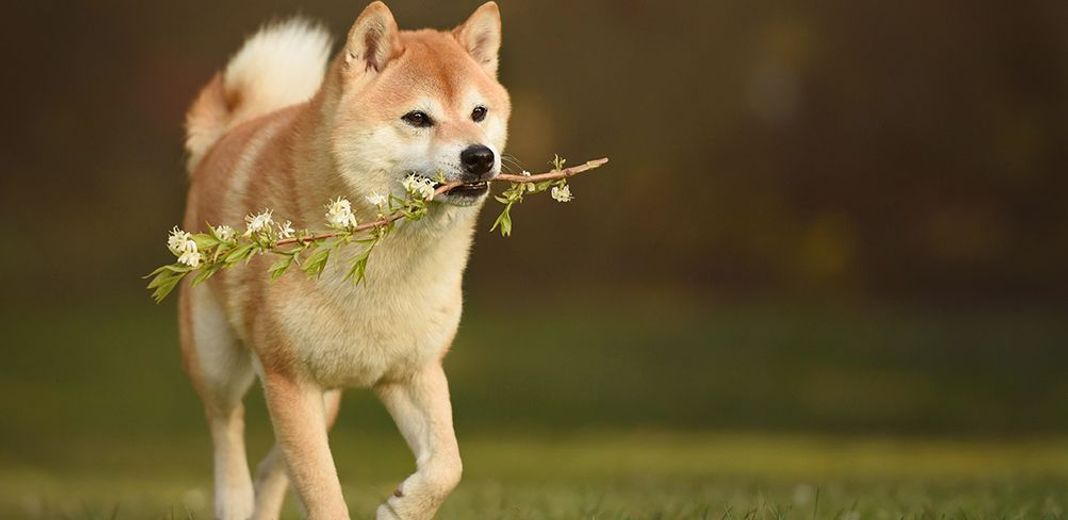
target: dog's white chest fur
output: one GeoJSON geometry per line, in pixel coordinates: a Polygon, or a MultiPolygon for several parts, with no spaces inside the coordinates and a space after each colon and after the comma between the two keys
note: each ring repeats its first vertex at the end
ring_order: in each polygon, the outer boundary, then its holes
{"type": "Polygon", "coordinates": [[[434,222],[417,233],[409,233],[402,229],[387,237],[372,254],[366,280],[358,286],[343,278],[349,266],[339,254],[310,293],[291,296],[277,317],[280,332],[293,346],[297,363],[303,365],[314,379],[325,387],[368,386],[380,380],[399,378],[441,357],[457,330],[462,309],[461,278],[469,242],[462,232],[434,236],[434,222]]]}
{"type": "MultiPolygon", "coordinates": [[[[391,287],[389,292],[398,291],[396,296],[368,287],[346,288],[335,287],[336,291],[327,302],[311,297],[291,303],[293,310],[287,310],[281,318],[282,334],[290,339],[300,365],[304,365],[310,375],[324,387],[368,386],[385,377],[400,377],[440,356],[457,329],[461,311],[460,299],[438,283],[428,287],[391,287]]],[[[348,281],[337,280],[336,284],[352,284],[348,281]]],[[[335,286],[334,280],[324,282],[335,286]]]]}

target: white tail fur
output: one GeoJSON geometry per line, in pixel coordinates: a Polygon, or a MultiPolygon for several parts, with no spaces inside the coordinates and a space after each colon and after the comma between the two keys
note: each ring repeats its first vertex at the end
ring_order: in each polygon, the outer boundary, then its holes
{"type": "Polygon", "coordinates": [[[190,154],[188,166],[191,173],[211,147],[226,131],[242,122],[309,99],[318,91],[324,76],[331,45],[330,36],[322,26],[300,18],[296,18],[265,26],[246,41],[237,54],[233,56],[222,73],[218,74],[201,92],[187,114],[186,126],[187,130],[186,148],[190,154]]]}

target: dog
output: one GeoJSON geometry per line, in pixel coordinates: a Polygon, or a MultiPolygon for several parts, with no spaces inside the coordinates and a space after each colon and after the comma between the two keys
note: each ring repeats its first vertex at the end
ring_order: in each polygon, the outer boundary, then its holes
{"type": "Polygon", "coordinates": [[[496,78],[502,25],[497,4],[488,2],[452,31],[401,31],[386,4],[373,2],[356,18],[339,53],[330,59],[331,39],[322,27],[299,18],[267,26],[251,37],[196,98],[186,118],[190,182],[184,228],[204,231],[207,224],[240,223],[245,216],[267,207],[307,229],[322,229],[326,202],[346,196],[356,214],[372,218],[378,211],[366,197],[386,193],[403,194],[400,181],[411,174],[467,184],[433,201],[426,219],[401,223],[376,247],[360,286],[346,279],[345,254],[336,254],[318,281],[294,272],[270,282],[271,255],[255,255],[247,265],[221,272],[202,284],[180,286],[179,325],[184,368],[202,401],[214,446],[214,514],[219,520],[275,519],[279,516],[290,480],[308,518],[319,520],[350,518],[328,443],[328,431],[336,417],[342,387],[370,387],[385,405],[414,454],[417,468],[376,511],[376,519],[430,519],[461,479],[462,465],[453,427],[449,392],[442,362],[458,329],[462,303],[461,285],[477,215],[489,189],[486,182],[499,174],[510,112],[509,94],[496,78]],[[277,441],[251,478],[244,443],[243,397],[257,377],[261,383],[277,441]]]}

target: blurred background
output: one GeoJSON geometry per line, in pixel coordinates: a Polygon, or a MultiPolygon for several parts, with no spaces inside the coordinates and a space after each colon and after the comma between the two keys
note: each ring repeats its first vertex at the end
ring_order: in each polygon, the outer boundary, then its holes
{"type": "MultiPolygon", "coordinates": [[[[541,171],[556,152],[575,163],[608,155],[609,166],[572,182],[577,202],[563,206],[538,197],[515,209],[515,234],[507,240],[488,232],[495,211],[486,206],[466,279],[466,317],[448,363],[460,438],[505,433],[542,439],[609,431],[619,433],[820,435],[834,438],[1039,439],[1068,434],[1068,7],[1059,0],[902,2],[757,0],[704,2],[500,0],[504,23],[501,75],[514,103],[509,151],[530,171],[541,171]]],[[[181,218],[185,195],[182,118],[195,93],[263,21],[299,13],[324,22],[342,36],[365,3],[345,1],[44,1],[8,4],[0,33],[3,60],[0,201],[0,327],[0,461],[56,485],[63,474],[118,472],[159,462],[207,489],[209,456],[199,405],[180,372],[173,299],[154,305],[140,277],[169,258],[163,237],[181,218]],[[189,446],[189,450],[131,450],[131,446],[189,446]]],[[[401,28],[453,27],[478,6],[478,1],[430,2],[389,1],[401,28]]],[[[393,424],[365,392],[353,391],[345,402],[337,436],[394,438],[393,424]]],[[[253,391],[249,426],[261,449],[269,443],[269,425],[253,391]]]]}

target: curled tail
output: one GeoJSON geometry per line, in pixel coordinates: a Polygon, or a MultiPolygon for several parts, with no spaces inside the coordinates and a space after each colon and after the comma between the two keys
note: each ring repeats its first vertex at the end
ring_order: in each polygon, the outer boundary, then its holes
{"type": "Polygon", "coordinates": [[[190,154],[188,168],[191,173],[213,144],[229,129],[242,122],[309,99],[317,92],[323,79],[331,47],[330,36],[323,27],[300,18],[296,18],[266,26],[247,40],[239,51],[231,58],[224,71],[216,75],[197,97],[186,116],[186,148],[190,154]]]}

